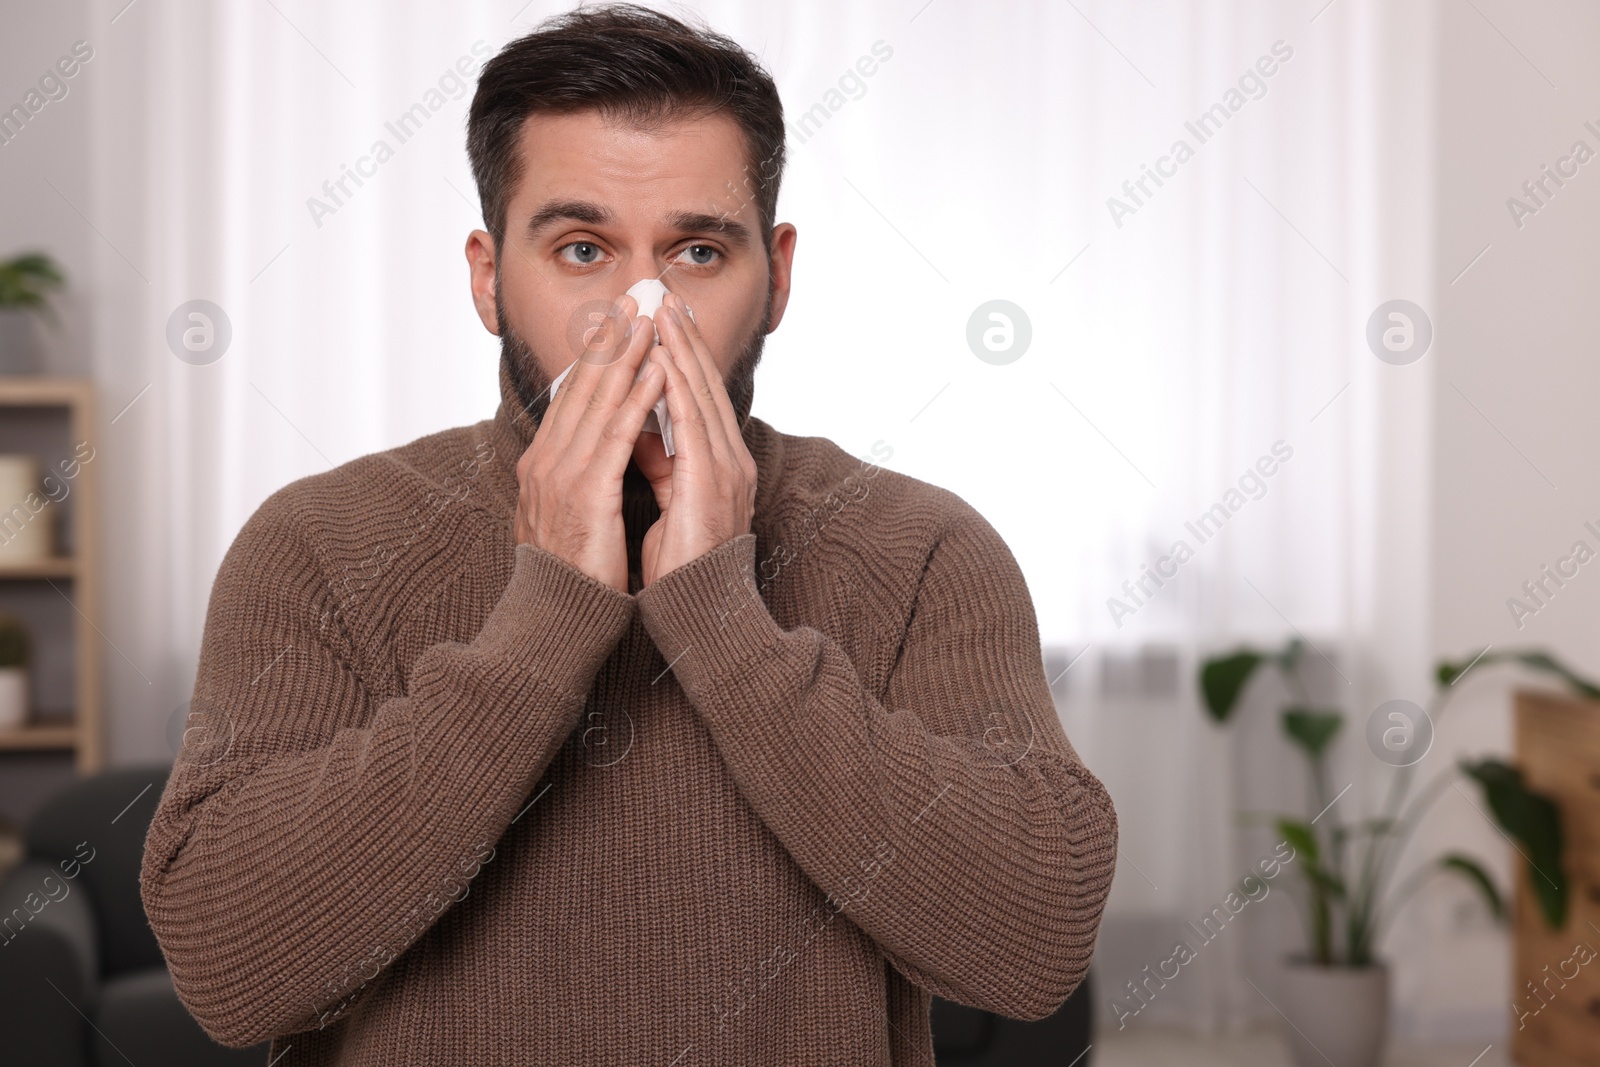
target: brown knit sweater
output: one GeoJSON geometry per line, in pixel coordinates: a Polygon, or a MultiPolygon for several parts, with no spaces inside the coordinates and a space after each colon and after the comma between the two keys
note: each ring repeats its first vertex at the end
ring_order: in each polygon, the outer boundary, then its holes
{"type": "MultiPolygon", "coordinates": [[[[929,994],[1028,1020],[1050,1015],[1085,975],[1114,866],[1117,821],[1108,795],[1065,738],[1046,682],[1032,601],[1017,563],[994,528],[956,494],[850,456],[826,438],[789,436],[750,416],[742,434],[760,470],[753,528],[629,596],[598,582],[550,552],[513,542],[517,460],[535,432],[503,365],[497,415],[303,478],[272,494],[247,521],[222,561],[209,602],[188,736],[147,834],[141,895],[182,1001],[215,1040],[237,1047],[271,1038],[275,1065],[931,1065],[929,994]]],[[[630,480],[626,515],[634,550],[656,505],[630,480]]]]}

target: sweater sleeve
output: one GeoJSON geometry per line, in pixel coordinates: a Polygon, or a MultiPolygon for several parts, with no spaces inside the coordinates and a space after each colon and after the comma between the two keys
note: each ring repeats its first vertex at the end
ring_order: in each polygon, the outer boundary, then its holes
{"type": "Polygon", "coordinates": [[[181,1000],[211,1038],[232,1048],[329,1024],[466,889],[580,717],[592,679],[631,621],[635,601],[538,547],[517,544],[512,575],[472,641],[435,643],[417,656],[400,696],[377,700],[353,667],[329,584],[287,506],[262,506],[240,532],[223,559],[210,596],[187,734],[145,839],[140,894],[181,1000]]]}
{"type": "Polygon", "coordinates": [[[755,534],[746,532],[660,578],[636,595],[641,617],[712,736],[744,797],[803,870],[910,981],[946,999],[1019,1019],[1042,1019],[1057,1009],[1086,974],[1114,866],[1118,822],[1102,783],[1082,765],[1062,729],[1045,677],[1034,611],[1023,575],[1002,538],[980,514],[966,505],[928,558],[900,651],[881,702],[865,687],[840,643],[808,626],[782,630],[755,589],[755,534]]]}

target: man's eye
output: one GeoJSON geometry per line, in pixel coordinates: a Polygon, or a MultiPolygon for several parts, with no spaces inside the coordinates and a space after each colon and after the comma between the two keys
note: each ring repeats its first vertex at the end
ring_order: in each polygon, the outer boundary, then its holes
{"type": "Polygon", "coordinates": [[[717,249],[707,245],[694,245],[688,247],[680,254],[680,258],[686,258],[691,265],[705,266],[714,263],[721,254],[717,249]]]}
{"type": "Polygon", "coordinates": [[[570,261],[583,265],[589,265],[597,262],[601,255],[601,251],[598,246],[590,242],[581,241],[568,244],[557,250],[570,261]],[[571,250],[576,258],[564,255],[571,250]]]}

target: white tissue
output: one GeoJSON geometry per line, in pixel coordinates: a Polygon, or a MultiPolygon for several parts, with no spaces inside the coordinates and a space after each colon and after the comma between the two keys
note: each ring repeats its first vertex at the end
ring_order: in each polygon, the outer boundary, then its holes
{"type": "MultiPolygon", "coordinates": [[[[660,306],[669,290],[656,278],[646,278],[639,281],[627,290],[627,294],[633,296],[638,304],[637,314],[651,317],[660,306]]],[[[642,430],[662,436],[665,453],[670,457],[675,454],[667,400],[664,393],[645,418],[642,430]]],[[[551,401],[555,396],[558,385],[577,364],[576,360],[553,380],[550,389],[551,401]]],[[[635,380],[643,376],[646,364],[642,363],[635,380]]],[[[688,313],[693,320],[692,310],[688,313]]],[[[657,331],[657,344],[660,337],[657,331]]]]}

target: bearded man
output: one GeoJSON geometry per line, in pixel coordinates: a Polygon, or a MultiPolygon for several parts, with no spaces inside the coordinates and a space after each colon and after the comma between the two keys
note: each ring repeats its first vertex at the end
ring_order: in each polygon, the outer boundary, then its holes
{"type": "Polygon", "coordinates": [[[481,72],[466,136],[486,223],[465,242],[474,303],[485,326],[501,338],[500,406],[491,419],[427,436],[282,487],[249,518],[224,557],[211,594],[192,704],[226,726],[227,745],[179,755],[147,837],[140,891],[181,1000],[213,1039],[237,1048],[270,1038],[274,1065],[510,1064],[931,1064],[930,994],[1023,1020],[1050,1016],[1085,976],[1115,863],[1116,817],[1107,793],[1064,736],[1044,672],[1035,612],[1021,571],[998,532],[956,494],[852,456],[825,438],[788,435],[749,413],[762,345],[789,305],[797,228],[774,220],[785,145],[782,108],[772,79],[732,40],[626,5],[580,8],[507,45],[481,72]],[[649,318],[626,291],[651,279],[671,294],[649,318]]]}

